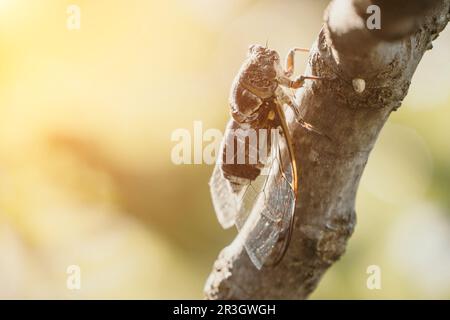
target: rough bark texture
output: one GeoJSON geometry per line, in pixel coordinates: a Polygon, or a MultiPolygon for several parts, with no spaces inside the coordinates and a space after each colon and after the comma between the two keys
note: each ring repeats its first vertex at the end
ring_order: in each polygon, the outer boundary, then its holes
{"type": "Polygon", "coordinates": [[[329,6],[325,15],[325,23],[311,52],[306,74],[318,75],[329,79],[324,81],[308,82],[304,89],[298,90],[297,99],[301,106],[304,119],[329,136],[330,140],[306,131],[291,120],[291,127],[293,131],[300,179],[299,193],[293,237],[288,251],[281,264],[274,268],[264,268],[259,272],[252,264],[240,242],[235,241],[220,253],[205,287],[206,299],[304,299],[314,290],[325,271],[344,253],[347,242],[354,229],[356,220],[355,199],[359,182],[370,153],[384,124],[392,111],[396,110],[407,93],[413,73],[426,50],[431,48],[431,43],[443,29],[449,20],[450,0],[335,0],[329,6]],[[371,4],[377,4],[381,9],[381,30],[370,31],[366,27],[366,7],[371,4]],[[364,79],[365,89],[361,92],[354,87],[363,82],[353,79],[364,79]]]}

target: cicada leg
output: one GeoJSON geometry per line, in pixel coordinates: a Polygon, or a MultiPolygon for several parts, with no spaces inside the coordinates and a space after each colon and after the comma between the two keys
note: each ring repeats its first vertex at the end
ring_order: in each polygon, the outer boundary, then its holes
{"type": "Polygon", "coordinates": [[[306,122],[305,122],[300,113],[300,111],[299,107],[296,103],[291,97],[291,96],[286,93],[281,89],[277,92],[277,94],[278,100],[281,105],[286,105],[294,111],[295,117],[296,122],[300,124],[301,126],[309,131],[314,132],[320,135],[324,135],[319,131],[312,125],[306,122]]]}
{"type": "Polygon", "coordinates": [[[286,57],[285,66],[285,75],[288,77],[292,76],[294,72],[295,59],[294,59],[296,51],[297,52],[308,52],[311,50],[304,48],[292,48],[288,53],[286,57]]]}

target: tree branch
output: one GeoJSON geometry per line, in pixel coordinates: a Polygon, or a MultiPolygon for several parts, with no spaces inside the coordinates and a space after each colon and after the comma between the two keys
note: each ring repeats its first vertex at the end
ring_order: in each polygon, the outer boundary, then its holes
{"type": "Polygon", "coordinates": [[[329,6],[325,15],[325,23],[312,49],[306,73],[320,76],[329,79],[324,81],[311,82],[297,92],[297,100],[301,106],[304,119],[329,136],[331,141],[307,131],[290,119],[294,137],[300,181],[299,192],[300,198],[296,208],[294,233],[288,251],[281,264],[274,268],[263,268],[260,272],[252,265],[241,243],[236,241],[222,250],[206,283],[205,294],[207,299],[304,299],[314,290],[325,271],[344,253],[347,242],[355,226],[355,199],[358,185],[370,153],[383,126],[392,111],[396,110],[407,93],[412,76],[425,51],[431,48],[431,43],[443,29],[449,20],[450,0],[335,0],[329,6]],[[366,7],[372,3],[381,7],[381,30],[370,30],[366,28],[366,7]]]}

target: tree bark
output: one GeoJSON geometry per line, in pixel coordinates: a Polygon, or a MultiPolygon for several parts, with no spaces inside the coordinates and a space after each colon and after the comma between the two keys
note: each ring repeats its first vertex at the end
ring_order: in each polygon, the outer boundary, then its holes
{"type": "Polygon", "coordinates": [[[296,99],[301,107],[304,119],[326,134],[330,139],[309,132],[289,118],[294,138],[299,175],[299,200],[296,207],[294,232],[289,248],[282,262],[275,268],[268,267],[258,271],[251,263],[241,243],[235,240],[221,252],[205,285],[206,299],[304,299],[314,290],[325,271],[343,254],[356,222],[355,199],[359,182],[371,151],[383,126],[392,111],[397,110],[407,93],[413,73],[426,50],[432,48],[431,43],[444,28],[449,20],[450,0],[336,0],[331,2],[326,12],[324,25],[311,51],[306,74],[324,77],[324,81],[309,81],[304,88],[298,90],[296,99]],[[377,4],[381,10],[381,30],[369,30],[366,26],[367,6],[377,4]]]}

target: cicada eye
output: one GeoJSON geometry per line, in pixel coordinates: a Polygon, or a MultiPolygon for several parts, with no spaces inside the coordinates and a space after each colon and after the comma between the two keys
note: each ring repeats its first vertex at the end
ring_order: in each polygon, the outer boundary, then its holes
{"type": "Polygon", "coordinates": [[[274,62],[278,62],[280,60],[278,56],[277,55],[273,55],[272,57],[271,55],[271,61],[274,62]]]}

